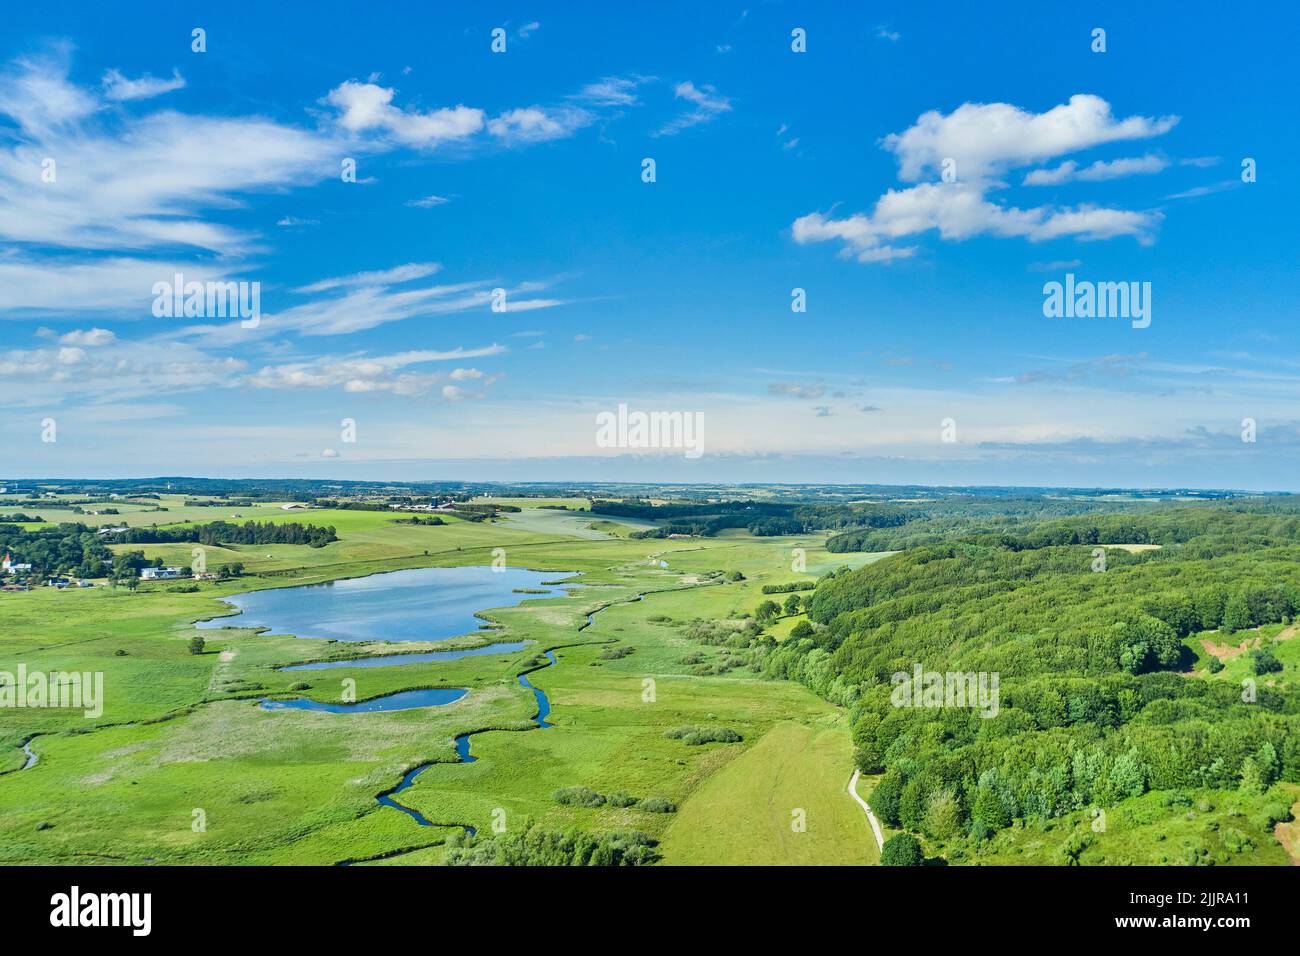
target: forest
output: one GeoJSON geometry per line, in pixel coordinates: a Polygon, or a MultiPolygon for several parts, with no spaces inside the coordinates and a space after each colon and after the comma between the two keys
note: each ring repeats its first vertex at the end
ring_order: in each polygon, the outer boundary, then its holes
{"type": "Polygon", "coordinates": [[[250,520],[241,524],[220,521],[190,525],[182,525],[165,528],[128,528],[105,536],[111,544],[140,544],[193,542],[210,546],[237,544],[301,544],[318,549],[338,539],[335,528],[296,523],[258,522],[250,520]]]}
{"type": "Polygon", "coordinates": [[[105,562],[112,562],[113,555],[93,529],[81,524],[63,524],[53,527],[29,530],[18,525],[0,523],[0,553],[8,553],[16,564],[29,563],[33,565],[33,576],[37,578],[61,571],[70,570],[80,576],[97,576],[105,562]]]}
{"type": "Polygon", "coordinates": [[[1039,821],[1157,791],[1215,787],[1255,795],[1259,813],[1270,820],[1287,818],[1289,801],[1268,791],[1276,781],[1300,782],[1300,694],[1270,676],[1279,668],[1268,641],[1251,656],[1253,677],[1239,683],[1192,671],[1195,654],[1185,641],[1206,630],[1228,635],[1270,624],[1290,624],[1300,610],[1300,515],[1287,507],[1195,507],[1144,514],[1092,515],[1045,521],[1015,533],[987,534],[914,548],[853,571],[826,574],[806,605],[813,629],[804,639],[758,645],[759,666],[767,675],[799,680],[825,698],[851,709],[856,763],[865,774],[884,774],[869,801],[884,823],[942,840],[981,840],[1019,820],[1039,821]],[[935,673],[996,674],[1000,679],[1000,709],[990,720],[973,709],[947,706],[896,706],[894,674],[910,674],[916,665],[935,673]],[[1099,544],[1158,545],[1135,553],[1099,544]]]}

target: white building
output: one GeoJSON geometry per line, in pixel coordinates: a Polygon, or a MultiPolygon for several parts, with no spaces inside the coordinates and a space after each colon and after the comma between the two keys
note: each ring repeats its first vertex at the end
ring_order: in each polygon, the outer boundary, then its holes
{"type": "Polygon", "coordinates": [[[0,570],[7,574],[30,573],[32,568],[31,563],[13,563],[9,554],[5,554],[3,562],[0,562],[0,570]]]}
{"type": "Polygon", "coordinates": [[[181,568],[175,567],[142,567],[140,570],[140,580],[148,581],[159,580],[169,578],[179,578],[181,575],[181,568]]]}

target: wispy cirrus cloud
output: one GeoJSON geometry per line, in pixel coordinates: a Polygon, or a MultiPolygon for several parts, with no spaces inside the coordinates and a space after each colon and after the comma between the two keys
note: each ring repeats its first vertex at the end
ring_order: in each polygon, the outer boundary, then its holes
{"type": "Polygon", "coordinates": [[[1157,174],[1170,166],[1169,160],[1154,154],[1148,154],[1141,157],[1122,158],[1110,161],[1098,160],[1083,168],[1073,161],[1065,161],[1055,167],[1033,170],[1026,175],[1023,181],[1024,185],[1056,185],[1075,181],[1096,182],[1136,175],[1157,174]]]}
{"type": "Polygon", "coordinates": [[[440,386],[445,399],[460,400],[477,394],[476,390],[467,386],[487,387],[497,378],[474,368],[457,367],[447,372],[424,372],[410,370],[415,366],[499,355],[507,351],[505,346],[494,344],[484,347],[443,351],[421,350],[382,356],[354,355],[321,357],[314,360],[265,366],[243,380],[251,386],[266,389],[316,389],[339,388],[348,393],[384,392],[408,397],[423,395],[440,386]]]}
{"type": "Polygon", "coordinates": [[[172,247],[234,255],[249,251],[253,238],[239,229],[205,220],[205,212],[238,204],[237,196],[313,182],[335,171],[337,150],[328,136],[259,118],[212,117],[165,111],[141,115],[100,113],[98,96],[68,80],[70,49],[59,47],[37,58],[20,59],[0,71],[0,113],[17,127],[0,148],[0,241],[86,250],[128,251],[172,247]]]}
{"type": "Polygon", "coordinates": [[[135,79],[130,79],[115,69],[109,69],[102,78],[105,98],[115,101],[127,101],[151,98],[183,88],[187,84],[177,69],[170,79],[156,78],[147,73],[135,79]]]}
{"type": "Polygon", "coordinates": [[[691,104],[691,108],[668,122],[651,135],[656,136],[666,136],[675,135],[689,128],[709,123],[732,108],[729,98],[719,94],[714,87],[708,84],[697,86],[688,80],[677,84],[674,88],[674,96],[691,104]]]}

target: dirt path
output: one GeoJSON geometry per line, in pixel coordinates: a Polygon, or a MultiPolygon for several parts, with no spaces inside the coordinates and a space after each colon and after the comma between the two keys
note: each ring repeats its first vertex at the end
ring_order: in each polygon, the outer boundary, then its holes
{"type": "Polygon", "coordinates": [[[866,814],[879,849],[883,849],[884,837],[879,822],[868,805],[857,792],[856,786],[861,774],[856,768],[848,784],[848,792],[861,807],[866,814]]]}

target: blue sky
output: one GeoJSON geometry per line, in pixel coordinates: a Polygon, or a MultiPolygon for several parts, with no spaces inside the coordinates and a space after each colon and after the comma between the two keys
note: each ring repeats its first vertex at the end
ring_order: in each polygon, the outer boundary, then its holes
{"type": "Polygon", "coordinates": [[[318,4],[290,11],[243,3],[195,14],[173,5],[50,4],[9,9],[0,54],[0,474],[15,477],[180,474],[389,478],[700,480],[1300,488],[1300,358],[1294,344],[1296,249],[1295,15],[1272,5],[1102,4],[1087,12],[1015,4],[995,18],[973,4],[659,4],[612,8],[595,4],[318,4]],[[597,448],[595,415],[619,406],[703,415],[704,455],[597,448]],[[154,317],[152,287],[180,271],[189,279],[259,282],[262,316],[255,330],[221,317],[154,317]],[[1084,281],[1151,283],[1151,323],[1043,316],[1043,285],[1069,273],[1084,281]],[[806,290],[807,312],[791,312],[792,289],[806,290]],[[356,183],[341,180],[343,159],[356,160],[356,183]],[[1242,159],[1254,159],[1257,181],[1242,182],[1242,159]],[[793,29],[806,31],[806,53],[791,50],[793,29]],[[1256,421],[1256,442],[1241,441],[1244,418],[1256,421]],[[941,442],[942,420],[953,419],[957,441],[941,442]],[[191,51],[193,28],[205,30],[206,51],[191,51]],[[655,160],[656,182],[642,182],[643,159],[655,160]],[[491,310],[495,288],[506,289],[506,311],[491,310]],[[1091,51],[1096,27],[1105,29],[1106,52],[1091,51]],[[342,420],[355,420],[356,442],[343,441],[342,420]]]}

